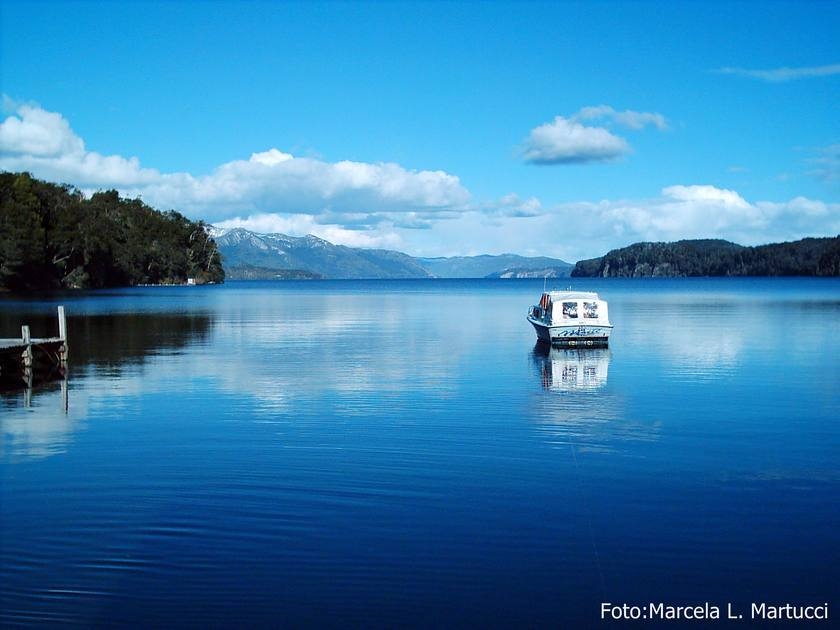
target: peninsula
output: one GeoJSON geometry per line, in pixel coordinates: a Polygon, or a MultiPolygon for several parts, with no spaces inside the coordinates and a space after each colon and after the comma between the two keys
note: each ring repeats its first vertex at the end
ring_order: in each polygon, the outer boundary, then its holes
{"type": "Polygon", "coordinates": [[[600,257],[577,262],[571,273],[571,277],[678,277],[703,276],[840,276],[840,236],[830,238],[808,238],[796,241],[749,247],[723,240],[708,239],[671,242],[644,242],[613,250],[600,257]]]}

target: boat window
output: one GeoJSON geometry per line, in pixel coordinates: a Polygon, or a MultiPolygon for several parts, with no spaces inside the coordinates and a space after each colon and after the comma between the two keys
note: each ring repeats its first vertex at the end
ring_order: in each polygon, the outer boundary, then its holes
{"type": "Polygon", "coordinates": [[[562,302],[562,313],[564,318],[578,318],[577,307],[577,302],[562,302]]]}
{"type": "Polygon", "coordinates": [[[598,318],[598,306],[597,302],[583,302],[584,318],[598,318]]]}

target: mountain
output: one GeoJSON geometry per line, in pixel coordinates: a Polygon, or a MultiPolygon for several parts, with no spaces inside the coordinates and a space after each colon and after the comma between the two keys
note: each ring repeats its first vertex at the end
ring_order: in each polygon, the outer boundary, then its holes
{"type": "Polygon", "coordinates": [[[271,271],[284,271],[287,278],[292,271],[296,277],[311,277],[360,279],[365,278],[435,278],[516,277],[543,277],[545,272],[567,276],[573,265],[561,260],[543,257],[533,258],[511,255],[440,258],[417,258],[392,250],[354,248],[334,244],[314,236],[292,237],[281,234],[260,234],[241,228],[227,230],[214,228],[212,234],[223,257],[224,265],[230,279],[278,276],[271,271]],[[527,275],[536,273],[539,269],[539,276],[527,275]]]}
{"type": "Polygon", "coordinates": [[[314,236],[292,237],[281,234],[260,234],[239,228],[228,230],[214,229],[214,238],[222,255],[225,267],[232,270],[247,266],[278,270],[293,270],[305,272],[326,278],[414,278],[431,277],[430,273],[418,264],[415,259],[402,253],[385,250],[372,250],[336,245],[314,236]]]}
{"type": "Polygon", "coordinates": [[[840,236],[832,238],[808,238],[797,241],[749,247],[723,240],[685,240],[671,243],[655,242],[644,242],[609,251],[605,256],[577,262],[571,274],[574,277],[673,277],[698,276],[840,276],[840,236]]]}

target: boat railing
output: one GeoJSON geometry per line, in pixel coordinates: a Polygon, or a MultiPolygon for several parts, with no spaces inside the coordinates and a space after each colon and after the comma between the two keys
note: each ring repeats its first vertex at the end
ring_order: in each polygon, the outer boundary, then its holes
{"type": "Polygon", "coordinates": [[[545,311],[541,307],[536,305],[533,305],[529,307],[528,315],[536,319],[543,319],[545,315],[545,311]]]}

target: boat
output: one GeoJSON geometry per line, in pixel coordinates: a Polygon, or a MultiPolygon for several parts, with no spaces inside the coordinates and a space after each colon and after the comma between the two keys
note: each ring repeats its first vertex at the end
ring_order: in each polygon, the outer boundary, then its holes
{"type": "Polygon", "coordinates": [[[594,292],[560,291],[543,291],[538,303],[529,308],[527,319],[533,326],[539,340],[559,347],[606,347],[613,327],[609,320],[608,304],[594,292]]]}

